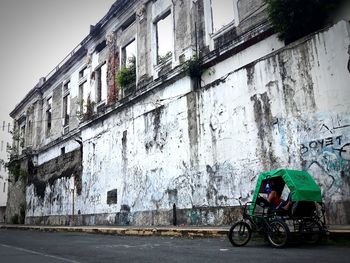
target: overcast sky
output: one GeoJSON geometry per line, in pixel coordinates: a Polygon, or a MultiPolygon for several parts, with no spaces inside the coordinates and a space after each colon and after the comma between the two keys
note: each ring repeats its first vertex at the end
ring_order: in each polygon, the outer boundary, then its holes
{"type": "Polygon", "coordinates": [[[0,31],[1,35],[0,42],[1,57],[0,62],[0,124],[3,120],[10,121],[8,115],[26,94],[31,89],[35,86],[40,77],[46,76],[72,49],[80,43],[89,32],[89,28],[91,24],[96,24],[107,12],[115,0],[0,0],[0,31]]]}

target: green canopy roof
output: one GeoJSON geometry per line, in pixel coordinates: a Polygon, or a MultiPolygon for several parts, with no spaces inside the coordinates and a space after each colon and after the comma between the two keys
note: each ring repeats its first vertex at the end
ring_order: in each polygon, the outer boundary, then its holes
{"type": "Polygon", "coordinates": [[[259,194],[264,192],[265,185],[268,181],[272,181],[276,182],[282,186],[283,189],[285,183],[290,190],[292,194],[291,199],[293,201],[309,201],[322,202],[321,191],[319,187],[308,172],[295,170],[280,169],[267,172],[261,173],[258,178],[253,198],[252,200],[254,209],[256,200],[259,194]]]}

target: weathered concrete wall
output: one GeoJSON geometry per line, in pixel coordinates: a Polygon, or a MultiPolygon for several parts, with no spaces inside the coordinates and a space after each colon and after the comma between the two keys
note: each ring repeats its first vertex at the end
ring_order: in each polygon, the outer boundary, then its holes
{"type": "Polygon", "coordinates": [[[26,223],[32,223],[30,217],[36,216],[37,217],[61,214],[68,215],[72,213],[73,200],[72,199],[72,189],[75,189],[75,193],[79,195],[81,194],[82,186],[81,176],[82,168],[81,150],[79,149],[66,153],[36,167],[32,166],[29,170],[30,172],[28,180],[28,185],[26,190],[27,212],[26,223]]]}
{"type": "MultiPolygon", "coordinates": [[[[350,81],[349,62],[349,23],[344,21],[310,38],[302,40],[243,66],[240,54],[214,66],[211,75],[203,74],[203,89],[192,91],[192,81],[187,77],[153,91],[152,95],[147,96],[99,122],[82,128],[83,152],[83,170],[81,195],[77,196],[75,207],[79,214],[77,222],[88,224],[172,224],[172,204],[176,204],[179,221],[189,224],[225,224],[237,215],[230,207],[237,206],[236,198],[240,196],[247,201],[252,195],[258,172],[283,167],[309,170],[321,186],[328,209],[329,223],[349,223],[350,219],[345,209],[349,203],[349,144],[350,134],[349,103],[350,91],[347,85],[350,81]],[[110,190],[117,195],[112,203],[107,200],[110,190]]],[[[70,210],[69,182],[64,178],[46,191],[44,203],[40,203],[31,190],[27,190],[27,201],[31,199],[33,221],[41,215],[53,215],[46,222],[63,222],[70,210]],[[58,205],[49,201],[49,192],[62,191],[60,195],[63,201],[58,205]]],[[[265,53],[265,44],[252,46],[253,54],[265,53]]],[[[270,38],[265,41],[271,47],[280,45],[270,38]]]]}

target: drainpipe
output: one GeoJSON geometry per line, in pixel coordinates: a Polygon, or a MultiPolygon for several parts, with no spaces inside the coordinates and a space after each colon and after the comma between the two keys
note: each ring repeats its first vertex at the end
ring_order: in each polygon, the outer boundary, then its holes
{"type": "Polygon", "coordinates": [[[176,226],[177,224],[177,220],[176,209],[176,205],[174,202],[173,207],[173,225],[176,226]]]}

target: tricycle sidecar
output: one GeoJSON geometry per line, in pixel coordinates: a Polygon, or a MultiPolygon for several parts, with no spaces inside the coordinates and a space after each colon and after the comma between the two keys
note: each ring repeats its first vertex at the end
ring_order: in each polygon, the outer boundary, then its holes
{"type": "Polygon", "coordinates": [[[313,179],[310,174],[304,171],[280,169],[267,172],[261,173],[258,178],[254,194],[251,202],[245,204],[242,208],[243,219],[235,223],[231,228],[229,232],[229,240],[235,246],[242,246],[249,242],[253,231],[265,236],[273,247],[283,247],[293,238],[309,244],[313,244],[319,242],[323,235],[327,233],[324,213],[325,211],[320,189],[313,179]],[[266,197],[266,189],[269,185],[273,185],[280,195],[285,191],[289,189],[287,200],[291,204],[288,210],[272,208],[266,197]]]}

